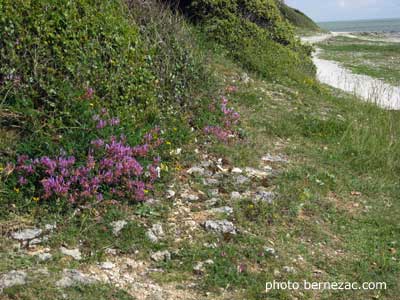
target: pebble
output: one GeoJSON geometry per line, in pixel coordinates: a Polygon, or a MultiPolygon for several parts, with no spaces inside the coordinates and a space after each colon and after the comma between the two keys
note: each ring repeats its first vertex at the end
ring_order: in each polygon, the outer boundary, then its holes
{"type": "Polygon", "coordinates": [[[243,173],[243,170],[239,168],[233,168],[231,172],[236,174],[240,174],[243,173]]]}
{"type": "Polygon", "coordinates": [[[246,183],[250,181],[251,180],[247,177],[242,175],[239,175],[236,179],[236,184],[241,185],[246,183]]]}
{"type": "Polygon", "coordinates": [[[154,224],[151,229],[148,229],[146,233],[147,238],[152,242],[158,242],[160,238],[164,237],[164,235],[165,235],[161,224],[157,223],[158,224],[154,224]]]}
{"type": "Polygon", "coordinates": [[[199,197],[195,194],[190,193],[186,192],[185,192],[181,194],[182,199],[186,200],[187,201],[195,201],[199,200],[199,197]]]}
{"type": "Polygon", "coordinates": [[[272,204],[274,199],[275,199],[276,195],[275,193],[268,191],[257,191],[255,194],[255,199],[256,201],[260,201],[265,202],[269,204],[272,204]]]}
{"type": "Polygon", "coordinates": [[[288,161],[288,160],[282,157],[283,156],[275,155],[275,156],[270,154],[266,154],[266,155],[262,157],[262,161],[267,162],[278,162],[287,163],[288,161]]]}
{"type": "Polygon", "coordinates": [[[213,242],[215,243],[205,243],[202,245],[206,248],[214,249],[218,247],[217,243],[213,242]]]}
{"type": "Polygon", "coordinates": [[[218,199],[216,198],[212,198],[206,201],[205,202],[205,203],[207,207],[211,207],[217,204],[218,203],[218,199]]]}
{"type": "Polygon", "coordinates": [[[111,248],[107,248],[105,251],[106,254],[113,255],[117,255],[117,249],[111,248]]]}
{"type": "Polygon", "coordinates": [[[150,241],[154,243],[158,242],[158,237],[153,233],[154,232],[150,229],[146,231],[146,236],[150,241]]]}
{"type": "Polygon", "coordinates": [[[284,272],[289,273],[296,273],[296,271],[294,267],[284,266],[283,269],[284,272]]]}
{"type": "Polygon", "coordinates": [[[40,236],[42,234],[42,230],[38,228],[33,228],[35,229],[26,229],[19,231],[13,232],[11,233],[11,237],[16,240],[23,241],[31,240],[36,238],[40,236]]]}
{"type": "Polygon", "coordinates": [[[201,167],[194,166],[187,170],[187,173],[191,175],[194,174],[200,175],[204,175],[205,171],[205,169],[201,167]]]}
{"type": "Polygon", "coordinates": [[[214,264],[214,261],[210,259],[207,260],[203,262],[198,262],[193,268],[194,273],[198,275],[204,274],[206,269],[206,265],[210,265],[214,264]]]}
{"type": "Polygon", "coordinates": [[[208,189],[208,193],[211,197],[215,197],[219,196],[219,190],[217,189],[210,189],[209,191],[208,189]]]}
{"type": "Polygon", "coordinates": [[[228,206],[223,206],[225,207],[220,207],[211,209],[211,212],[216,213],[224,213],[229,215],[233,213],[233,208],[228,206]]]}
{"type": "Polygon", "coordinates": [[[267,177],[268,177],[269,173],[264,171],[253,168],[252,168],[249,167],[245,168],[246,175],[247,174],[252,177],[257,177],[255,178],[263,179],[267,177]]]}
{"type": "Polygon", "coordinates": [[[276,255],[276,250],[274,248],[270,247],[265,247],[264,250],[266,254],[274,256],[276,255]]]}
{"type": "Polygon", "coordinates": [[[204,228],[208,231],[213,231],[219,233],[225,233],[236,234],[236,228],[232,222],[225,220],[206,220],[204,224],[204,228]]]}
{"type": "Polygon", "coordinates": [[[114,268],[115,266],[115,264],[109,261],[105,261],[107,262],[103,262],[100,264],[100,268],[104,270],[110,270],[114,268]]]}
{"type": "Polygon", "coordinates": [[[235,191],[234,191],[232,192],[231,193],[231,198],[232,200],[236,200],[241,198],[241,194],[239,192],[235,191]]]}
{"type": "Polygon", "coordinates": [[[203,184],[207,186],[212,186],[217,185],[219,184],[219,180],[214,178],[206,178],[204,179],[203,180],[203,184]]]}
{"type": "Polygon", "coordinates": [[[175,191],[169,189],[169,190],[166,191],[167,199],[169,199],[175,196],[176,192],[175,194],[175,191]]]}
{"type": "Polygon", "coordinates": [[[39,253],[37,256],[38,260],[44,262],[44,261],[48,261],[52,259],[52,254],[48,253],[39,253]]]}
{"type": "Polygon", "coordinates": [[[72,249],[68,249],[64,247],[60,247],[60,249],[61,253],[65,255],[70,256],[76,260],[81,260],[82,258],[82,256],[80,250],[78,248],[72,249]]]}
{"type": "Polygon", "coordinates": [[[63,272],[63,276],[60,280],[56,282],[56,286],[59,287],[64,288],[80,284],[82,285],[86,285],[95,283],[97,281],[93,278],[92,278],[85,274],[75,269],[64,269],[63,272]]]}
{"type": "Polygon", "coordinates": [[[244,72],[244,74],[243,72],[240,76],[240,80],[245,84],[246,84],[250,83],[251,79],[248,74],[244,72]]]}
{"type": "Polygon", "coordinates": [[[170,260],[171,259],[171,255],[169,251],[167,250],[163,250],[165,251],[160,251],[156,252],[151,255],[151,259],[157,262],[170,260]]]}
{"type": "Polygon", "coordinates": [[[208,168],[212,166],[213,164],[214,163],[210,160],[206,160],[208,161],[202,161],[200,164],[201,167],[208,168]]]}
{"type": "Polygon", "coordinates": [[[27,278],[27,273],[23,271],[13,270],[0,276],[0,295],[4,288],[8,288],[17,285],[22,285],[26,284],[27,278]]]}
{"type": "Polygon", "coordinates": [[[40,238],[36,238],[30,241],[29,242],[29,246],[32,246],[37,245],[41,243],[42,243],[43,240],[40,238]]]}
{"type": "Polygon", "coordinates": [[[163,237],[164,235],[164,233],[162,225],[159,223],[157,223],[152,226],[152,230],[155,235],[159,237],[163,237]]]}
{"type": "Polygon", "coordinates": [[[127,221],[123,220],[118,220],[120,221],[115,221],[110,224],[112,228],[112,231],[115,236],[118,236],[123,228],[128,224],[127,221]]]}
{"type": "Polygon", "coordinates": [[[56,229],[57,227],[56,223],[52,223],[54,224],[46,224],[45,226],[45,230],[50,231],[52,231],[56,229]]]}

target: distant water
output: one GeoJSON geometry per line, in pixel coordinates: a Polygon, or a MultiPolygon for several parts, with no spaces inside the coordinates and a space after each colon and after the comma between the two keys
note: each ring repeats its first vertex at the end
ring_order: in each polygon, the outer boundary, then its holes
{"type": "Polygon", "coordinates": [[[375,20],[367,20],[349,21],[327,22],[323,22],[319,23],[319,26],[324,29],[335,32],[400,32],[400,19],[383,19],[379,20],[377,19],[375,20]]]}

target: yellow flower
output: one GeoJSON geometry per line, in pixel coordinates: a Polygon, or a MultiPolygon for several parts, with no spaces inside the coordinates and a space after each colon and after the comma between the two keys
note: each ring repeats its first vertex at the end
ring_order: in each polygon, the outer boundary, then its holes
{"type": "Polygon", "coordinates": [[[255,208],[254,207],[254,205],[253,204],[249,204],[248,208],[249,207],[251,209],[255,208]]]}
{"type": "Polygon", "coordinates": [[[168,171],[168,166],[166,164],[162,163],[160,165],[161,170],[166,171],[168,171]]]}
{"type": "Polygon", "coordinates": [[[167,146],[168,145],[171,145],[171,142],[170,141],[166,141],[167,146]]]}
{"type": "Polygon", "coordinates": [[[14,187],[14,191],[17,193],[21,192],[20,191],[20,189],[16,187],[14,187]]]}
{"type": "Polygon", "coordinates": [[[92,103],[88,104],[92,107],[94,106],[94,103],[92,103]]]}
{"type": "Polygon", "coordinates": [[[146,194],[150,193],[148,192],[150,191],[145,189],[144,192],[146,194]]]}
{"type": "Polygon", "coordinates": [[[37,202],[41,199],[38,197],[33,197],[32,200],[36,202],[37,202]]]}
{"type": "Polygon", "coordinates": [[[175,127],[174,126],[173,131],[177,131],[177,128],[175,127]]]}

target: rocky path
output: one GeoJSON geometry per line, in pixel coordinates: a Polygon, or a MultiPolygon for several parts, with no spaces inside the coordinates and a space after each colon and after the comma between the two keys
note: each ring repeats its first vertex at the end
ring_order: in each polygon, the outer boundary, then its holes
{"type": "MultiPolygon", "coordinates": [[[[46,278],[62,293],[62,289],[77,285],[89,285],[99,283],[110,284],[127,292],[139,300],[217,299],[225,299],[230,297],[226,292],[217,297],[213,294],[199,295],[195,288],[199,277],[205,275],[208,266],[214,263],[212,259],[193,262],[192,280],[183,284],[159,284],[153,280],[151,274],[165,272],[158,263],[171,260],[185,243],[192,243],[199,240],[205,233],[214,234],[216,243],[204,243],[204,247],[214,247],[222,235],[246,234],[246,229],[237,225],[234,217],[235,203],[245,198],[257,202],[271,204],[279,198],[273,187],[266,183],[289,161],[285,156],[268,154],[261,158],[258,168],[238,168],[223,159],[203,154],[199,163],[181,171],[166,191],[165,198],[173,204],[166,220],[150,225],[146,233],[147,238],[154,243],[166,240],[172,241],[169,249],[152,252],[148,261],[140,260],[134,255],[120,254],[118,249],[107,249],[105,260],[92,264],[84,263],[85,257],[78,248],[61,247],[57,250],[42,246],[49,239],[57,229],[57,224],[48,224],[43,228],[21,228],[9,233],[10,242],[14,242],[21,257],[36,257],[38,267],[26,269],[18,269],[0,274],[0,293],[5,289],[15,286],[28,284],[46,278]],[[64,269],[56,273],[44,265],[58,255],[62,256],[77,263],[78,267],[74,269],[64,269]]],[[[113,235],[118,236],[130,220],[121,220],[111,223],[113,235]]],[[[265,250],[274,253],[275,249],[269,248],[265,250]]]]}

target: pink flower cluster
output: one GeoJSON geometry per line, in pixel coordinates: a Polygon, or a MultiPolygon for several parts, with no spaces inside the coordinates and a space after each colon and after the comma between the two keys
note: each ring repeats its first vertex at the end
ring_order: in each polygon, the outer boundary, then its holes
{"type": "MultiPolygon", "coordinates": [[[[34,184],[41,199],[60,198],[67,199],[72,203],[82,203],[92,199],[103,200],[103,195],[113,198],[120,198],[141,201],[145,200],[145,193],[153,188],[153,184],[160,175],[159,169],[160,157],[154,157],[149,164],[138,161],[148,159],[153,150],[164,142],[158,137],[161,129],[155,128],[145,135],[142,144],[134,146],[129,146],[124,135],[119,137],[113,136],[106,139],[99,138],[91,140],[85,160],[78,162],[74,156],[62,156],[51,158],[46,156],[32,159],[25,155],[18,156],[14,171],[18,177],[18,184],[23,187],[30,182],[34,184]]],[[[103,129],[107,124],[111,126],[119,124],[119,120],[115,118],[103,120],[98,116],[93,117],[97,123],[96,129],[103,129]]],[[[106,111],[102,110],[102,115],[106,116],[106,111]]]]}
{"type": "Polygon", "coordinates": [[[229,137],[235,134],[234,128],[238,123],[240,119],[240,114],[232,108],[228,108],[228,100],[226,97],[222,97],[220,105],[220,109],[222,113],[222,117],[221,117],[220,121],[222,125],[220,126],[213,126],[209,125],[204,128],[204,132],[207,134],[212,134],[218,139],[222,141],[227,141],[229,137]]]}
{"type": "Polygon", "coordinates": [[[97,122],[96,128],[98,129],[102,129],[109,125],[110,126],[116,126],[120,124],[120,122],[119,118],[112,117],[107,120],[105,118],[109,117],[108,116],[108,112],[107,109],[103,108],[101,111],[100,115],[94,115],[93,118],[94,121],[97,122]]]}

